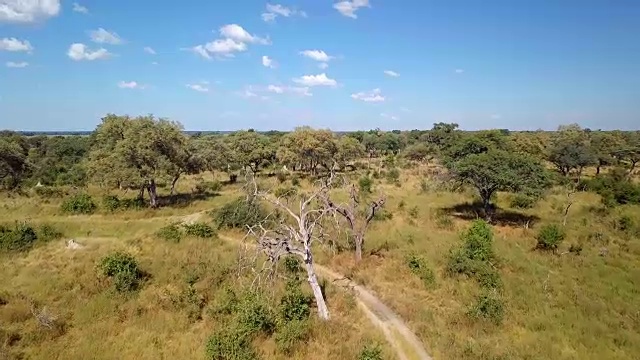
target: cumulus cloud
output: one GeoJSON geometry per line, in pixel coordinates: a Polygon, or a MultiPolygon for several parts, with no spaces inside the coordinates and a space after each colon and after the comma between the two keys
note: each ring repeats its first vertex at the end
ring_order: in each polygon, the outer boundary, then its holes
{"type": "Polygon", "coordinates": [[[0,50],[15,52],[32,52],[33,48],[29,41],[26,40],[22,41],[12,37],[13,38],[4,38],[0,39],[0,50]]]}
{"type": "Polygon", "coordinates": [[[222,38],[205,44],[191,47],[183,50],[191,51],[206,59],[211,59],[212,55],[218,58],[226,58],[235,57],[234,53],[246,51],[248,48],[247,44],[259,44],[266,45],[270,44],[270,40],[267,38],[262,38],[251,34],[237,24],[224,25],[218,30],[222,38]]]}
{"type": "Polygon", "coordinates": [[[148,47],[144,47],[144,51],[149,54],[154,55],[156,54],[156,52],[153,48],[146,46],[148,47]]]}
{"type": "Polygon", "coordinates": [[[324,51],[320,50],[305,50],[300,52],[300,54],[308,58],[312,59],[316,61],[323,62],[325,63],[333,59],[333,56],[327,55],[324,51]]]}
{"type": "Polygon", "coordinates": [[[121,81],[118,83],[118,87],[124,89],[142,89],[145,87],[135,81],[125,82],[126,81],[121,81]]]}
{"type": "Polygon", "coordinates": [[[268,56],[262,56],[262,65],[268,68],[275,68],[277,65],[275,61],[271,58],[268,56]]]}
{"type": "Polygon", "coordinates": [[[360,100],[366,102],[384,102],[385,98],[382,94],[380,89],[376,88],[371,91],[367,92],[361,92],[352,94],[351,96],[353,99],[360,100]]]}
{"type": "Polygon", "coordinates": [[[4,22],[15,23],[30,23],[46,19],[58,15],[60,11],[60,0],[0,0],[0,23],[4,22]]]}
{"type": "Polygon", "coordinates": [[[293,9],[287,7],[282,5],[276,4],[272,4],[268,3],[266,6],[266,11],[261,15],[263,20],[266,22],[273,22],[278,16],[287,17],[296,16],[305,17],[307,16],[306,12],[293,9]]]}
{"type": "Polygon", "coordinates": [[[221,27],[219,30],[220,35],[225,38],[234,40],[241,43],[250,43],[261,44],[265,45],[270,44],[270,40],[267,38],[262,38],[251,34],[242,27],[236,24],[231,24],[221,27]]]}
{"type": "Polygon", "coordinates": [[[389,76],[392,77],[399,77],[400,75],[400,74],[394,71],[390,70],[385,70],[384,73],[389,76]]]}
{"type": "Polygon", "coordinates": [[[6,66],[10,68],[24,68],[28,66],[29,64],[26,62],[16,62],[8,61],[10,62],[6,62],[6,66]]]}
{"type": "Polygon", "coordinates": [[[73,3],[73,8],[71,9],[75,12],[86,14],[90,13],[89,12],[88,8],[79,4],[80,3],[73,3]]]}
{"type": "Polygon", "coordinates": [[[102,28],[98,28],[100,29],[90,31],[89,34],[92,41],[98,43],[104,43],[114,45],[118,45],[123,43],[123,41],[117,33],[108,31],[102,28]]]}
{"type": "Polygon", "coordinates": [[[80,61],[84,60],[91,61],[95,60],[106,59],[112,55],[106,49],[102,48],[95,50],[90,50],[85,44],[79,43],[73,43],[70,47],[67,53],[68,57],[75,61],[80,61]]]}
{"type": "Polygon", "coordinates": [[[302,85],[310,87],[317,86],[329,86],[333,87],[337,85],[337,81],[333,79],[326,77],[328,76],[324,73],[316,75],[305,75],[301,77],[292,79],[294,82],[302,85]]]}
{"type": "Polygon", "coordinates": [[[366,7],[370,7],[369,0],[352,0],[350,1],[342,1],[335,3],[333,7],[343,15],[351,18],[356,19],[357,17],[356,13],[359,8],[366,7]]]}
{"type": "Polygon", "coordinates": [[[206,82],[201,82],[201,84],[187,84],[186,86],[191,89],[200,92],[209,92],[209,88],[205,85],[209,84],[206,82]]]}

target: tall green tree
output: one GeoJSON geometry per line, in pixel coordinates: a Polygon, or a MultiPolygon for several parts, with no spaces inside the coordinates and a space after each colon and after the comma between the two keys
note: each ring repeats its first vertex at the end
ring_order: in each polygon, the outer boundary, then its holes
{"type": "Polygon", "coordinates": [[[282,137],[277,153],[277,159],[282,163],[304,171],[316,173],[319,165],[330,169],[337,160],[337,156],[339,148],[334,134],[329,130],[318,130],[307,127],[301,127],[282,137]]]}
{"type": "Polygon", "coordinates": [[[492,211],[491,197],[497,191],[523,192],[529,194],[536,194],[549,185],[548,177],[544,168],[541,163],[530,156],[502,150],[490,150],[483,153],[469,155],[452,164],[451,171],[455,179],[463,183],[469,184],[477,189],[482,201],[486,219],[491,221],[492,211]]]}
{"type": "Polygon", "coordinates": [[[30,174],[31,167],[27,159],[29,150],[27,142],[20,135],[6,132],[0,135],[0,187],[10,190],[17,188],[30,174]]]}
{"type": "Polygon", "coordinates": [[[239,131],[227,136],[226,141],[232,157],[241,168],[249,168],[255,174],[261,167],[269,162],[274,156],[274,147],[270,143],[270,139],[266,136],[251,130],[246,131],[239,131]]]}

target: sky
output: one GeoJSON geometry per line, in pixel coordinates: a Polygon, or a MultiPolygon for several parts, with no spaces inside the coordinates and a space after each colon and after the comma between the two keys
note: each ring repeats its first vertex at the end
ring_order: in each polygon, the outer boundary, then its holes
{"type": "Polygon", "coordinates": [[[335,130],[380,129],[428,129],[436,122],[456,122],[464,129],[508,128],[515,130],[555,129],[559,124],[577,123],[592,129],[640,129],[640,0],[293,0],[190,0],[174,1],[142,0],[0,0],[0,128],[19,130],[92,130],[107,113],[135,116],[151,114],[181,122],[186,130],[289,129],[304,125],[335,130]]]}

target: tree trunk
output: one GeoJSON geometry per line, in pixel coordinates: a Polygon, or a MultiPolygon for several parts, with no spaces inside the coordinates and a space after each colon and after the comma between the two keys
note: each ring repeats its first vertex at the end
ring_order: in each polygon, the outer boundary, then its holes
{"type": "Polygon", "coordinates": [[[601,166],[599,163],[596,168],[596,176],[598,176],[600,174],[601,170],[601,166]]]}
{"type": "Polygon", "coordinates": [[[145,199],[144,198],[144,196],[145,186],[147,185],[142,185],[140,190],[138,198],[141,200],[145,199]]]}
{"type": "Polygon", "coordinates": [[[362,259],[362,251],[364,240],[364,236],[362,233],[361,235],[357,235],[355,238],[355,257],[357,262],[361,261],[362,259]]]}
{"type": "Polygon", "coordinates": [[[174,194],[174,192],[175,186],[180,176],[181,175],[177,175],[173,178],[170,191],[170,196],[173,196],[174,194]]]}
{"type": "Polygon", "coordinates": [[[489,223],[491,223],[493,217],[492,208],[490,201],[490,196],[483,198],[483,204],[484,214],[485,220],[489,223]]]}
{"type": "Polygon", "coordinates": [[[322,290],[318,282],[313,263],[309,253],[308,259],[305,263],[308,277],[308,281],[312,289],[314,296],[317,305],[318,315],[322,320],[329,320],[329,312],[323,295],[322,290]]]}
{"type": "Polygon", "coordinates": [[[147,190],[150,196],[150,206],[153,208],[157,208],[158,205],[157,200],[157,196],[155,180],[151,179],[148,183],[147,186],[147,190]]]}

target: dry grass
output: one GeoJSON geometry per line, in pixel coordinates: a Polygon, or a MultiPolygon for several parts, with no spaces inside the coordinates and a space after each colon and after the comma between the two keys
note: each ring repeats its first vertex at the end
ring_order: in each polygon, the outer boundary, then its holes
{"type": "MultiPolygon", "coordinates": [[[[394,214],[392,219],[374,222],[367,235],[364,261],[356,265],[350,252],[320,251],[317,259],[368,287],[409,323],[435,359],[636,359],[640,357],[640,314],[636,305],[640,302],[640,243],[636,234],[613,229],[613,221],[623,214],[640,219],[640,207],[630,206],[607,211],[599,210],[599,196],[578,192],[569,213],[566,239],[557,255],[535,251],[535,231],[542,223],[561,222],[567,195],[557,188],[530,210],[511,210],[517,214],[535,217],[527,230],[524,225],[494,226],[495,249],[500,261],[500,274],[503,280],[506,315],[502,325],[468,319],[466,312],[480,291],[474,280],[446,276],[445,269],[448,251],[459,244],[459,233],[470,221],[442,211],[473,199],[473,191],[454,193],[434,190],[438,186],[429,182],[429,191],[422,193],[420,182],[431,169],[409,169],[403,171],[399,187],[376,179],[374,189],[387,194],[386,210],[394,214]],[[405,257],[413,251],[422,255],[436,272],[436,285],[428,289],[407,267],[405,257]],[[566,252],[571,244],[583,244],[581,255],[566,252]]],[[[239,186],[226,187],[219,196],[194,201],[182,207],[98,214],[87,216],[66,216],[58,212],[59,199],[45,203],[34,197],[0,198],[0,216],[8,221],[30,218],[35,222],[48,222],[64,229],[65,234],[88,246],[78,252],[65,249],[61,240],[40,246],[23,256],[4,256],[0,261],[0,298],[8,301],[0,307],[1,335],[6,350],[32,358],[156,359],[161,358],[203,358],[206,340],[220,324],[205,309],[202,321],[190,322],[184,310],[171,305],[171,300],[185,285],[185,277],[195,270],[203,274],[195,286],[211,305],[215,302],[222,270],[233,264],[238,249],[221,241],[188,239],[176,244],[156,240],[152,234],[160,227],[190,213],[212,209],[239,194],[239,186]],[[100,258],[114,249],[124,249],[136,255],[142,268],[153,276],[137,295],[128,297],[113,294],[94,269],[100,258]],[[38,326],[24,297],[45,305],[65,326],[54,332],[38,326]]],[[[381,336],[358,310],[352,298],[330,286],[328,295],[333,321],[316,327],[307,347],[290,357],[277,353],[273,340],[256,340],[266,359],[353,359],[367,341],[383,342],[381,336]]],[[[193,185],[192,178],[180,183],[180,193],[189,192],[193,185]]],[[[498,203],[502,209],[508,209],[508,194],[500,194],[498,203]]],[[[391,349],[384,345],[385,358],[391,358],[391,349]]],[[[98,188],[90,191],[100,200],[98,188]]],[[[309,187],[309,181],[303,180],[302,187],[309,187]]]]}

